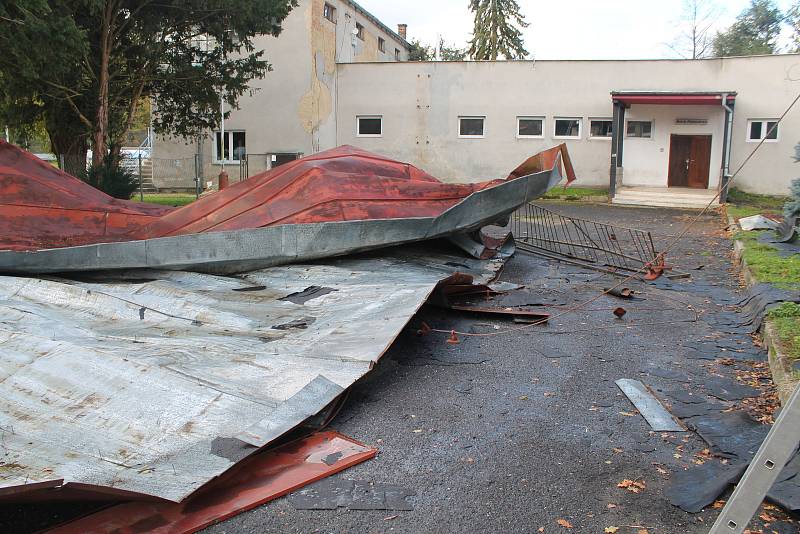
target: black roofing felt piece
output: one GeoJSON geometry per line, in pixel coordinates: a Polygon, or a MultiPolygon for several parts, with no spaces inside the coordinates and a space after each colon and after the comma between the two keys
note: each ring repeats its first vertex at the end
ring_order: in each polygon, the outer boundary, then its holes
{"type": "Polygon", "coordinates": [[[684,471],[679,471],[673,475],[664,493],[665,497],[674,505],[690,513],[696,513],[714,502],[720,494],[724,492],[730,484],[735,483],[742,475],[747,467],[746,463],[731,465],[724,465],[715,461],[710,461],[684,471]]]}
{"type": "Polygon", "coordinates": [[[727,401],[740,400],[746,398],[755,397],[759,395],[759,390],[748,385],[742,384],[732,379],[725,377],[712,376],[705,379],[702,384],[703,387],[708,394],[716,398],[727,401]]]}
{"type": "Polygon", "coordinates": [[[767,434],[770,427],[757,422],[744,412],[732,412],[711,414],[690,418],[685,421],[691,429],[695,430],[709,445],[713,453],[725,457],[737,459],[741,461],[748,461],[754,456],[767,434]]]}

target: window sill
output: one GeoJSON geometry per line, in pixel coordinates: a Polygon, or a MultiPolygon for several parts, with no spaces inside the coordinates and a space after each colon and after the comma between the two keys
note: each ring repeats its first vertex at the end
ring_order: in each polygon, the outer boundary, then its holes
{"type": "Polygon", "coordinates": [[[603,141],[607,142],[612,140],[612,137],[608,136],[590,136],[587,140],[594,141],[603,141]]]}
{"type": "Polygon", "coordinates": [[[384,136],[381,134],[357,134],[357,137],[360,138],[381,138],[384,136]]]}
{"type": "Polygon", "coordinates": [[[226,161],[222,162],[223,161],[214,160],[216,161],[212,161],[212,165],[222,166],[223,165],[241,165],[241,161],[239,160],[226,161]]]}
{"type": "Polygon", "coordinates": [[[458,138],[461,139],[484,139],[486,135],[459,135],[458,138]]]}
{"type": "Polygon", "coordinates": [[[517,135],[516,138],[519,139],[544,139],[544,136],[542,135],[538,136],[526,135],[517,135]]]}
{"type": "Polygon", "coordinates": [[[580,136],[555,136],[554,134],[553,139],[576,140],[580,140],[583,138],[580,136]]]}

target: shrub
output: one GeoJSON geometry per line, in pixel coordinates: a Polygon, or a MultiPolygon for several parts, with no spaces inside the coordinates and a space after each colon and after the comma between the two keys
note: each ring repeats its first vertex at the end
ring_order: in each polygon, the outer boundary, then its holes
{"type": "Polygon", "coordinates": [[[121,199],[129,199],[133,193],[138,187],[138,177],[133,173],[121,166],[111,158],[106,158],[103,164],[99,166],[90,168],[80,175],[80,179],[96,188],[113,197],[121,199]]]}

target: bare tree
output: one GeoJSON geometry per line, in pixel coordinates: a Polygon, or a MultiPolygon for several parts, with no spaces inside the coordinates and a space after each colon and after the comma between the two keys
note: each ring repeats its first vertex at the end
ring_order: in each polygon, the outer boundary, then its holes
{"type": "Polygon", "coordinates": [[[676,24],[678,33],[674,41],[667,46],[684,59],[697,59],[708,57],[712,53],[714,34],[713,28],[721,14],[721,9],[715,0],[684,0],[682,12],[676,24]]]}

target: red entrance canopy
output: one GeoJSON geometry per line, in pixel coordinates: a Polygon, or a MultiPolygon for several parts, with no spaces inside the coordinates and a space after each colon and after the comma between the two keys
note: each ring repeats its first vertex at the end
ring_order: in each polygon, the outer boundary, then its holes
{"type": "MultiPolygon", "coordinates": [[[[693,93],[612,93],[612,101],[629,105],[634,104],[684,105],[721,105],[724,93],[705,93],[701,94],[693,93]]],[[[727,102],[732,104],[735,100],[735,93],[727,93],[727,102]]]]}

